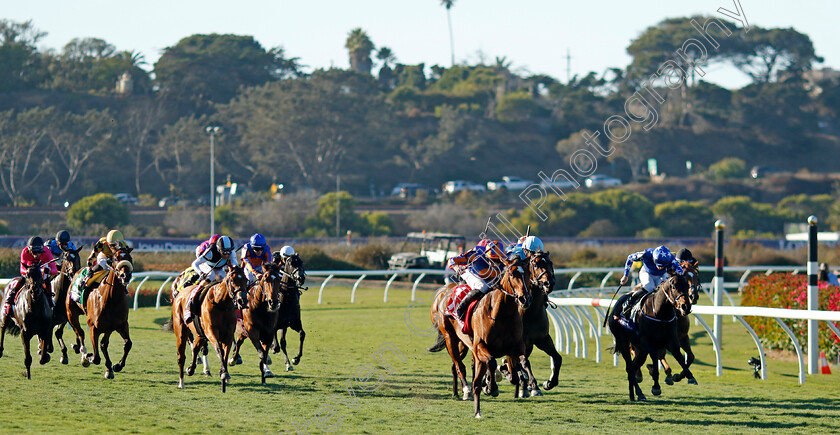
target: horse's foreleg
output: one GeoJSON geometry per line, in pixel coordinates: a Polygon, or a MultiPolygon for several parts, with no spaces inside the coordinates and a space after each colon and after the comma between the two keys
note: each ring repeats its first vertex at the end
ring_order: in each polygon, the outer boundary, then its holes
{"type": "Polygon", "coordinates": [[[102,333],[102,338],[99,344],[101,354],[105,357],[105,373],[104,375],[105,379],[114,379],[114,373],[112,369],[112,363],[109,356],[108,347],[110,340],[110,336],[113,331],[106,331],[102,333]]]}
{"type": "MultiPolygon", "coordinates": [[[[4,348],[4,341],[6,328],[4,324],[0,330],[0,357],[2,357],[4,348]]],[[[2,292],[0,292],[0,296],[2,296],[2,292]]],[[[10,321],[8,318],[6,321],[10,321]]],[[[1,297],[0,297],[1,300],[3,298],[1,297]]]]}
{"type": "MultiPolygon", "coordinates": [[[[466,378],[466,368],[463,362],[464,355],[461,351],[460,342],[458,338],[448,333],[444,333],[444,336],[447,349],[453,362],[453,369],[457,375],[462,387],[462,400],[465,401],[470,399],[470,386],[466,378]]],[[[457,393],[455,395],[457,398],[457,393]]]]}
{"type": "Polygon", "coordinates": [[[530,396],[533,397],[538,396],[542,396],[543,394],[540,390],[535,377],[532,371],[528,358],[523,354],[519,356],[519,360],[520,364],[525,372],[529,378],[528,380],[528,384],[530,391],[530,396]]]}
{"type": "Polygon", "coordinates": [[[99,351],[99,341],[101,333],[97,327],[90,326],[90,336],[93,352],[92,354],[87,354],[87,359],[92,363],[96,365],[100,364],[101,358],[99,351]]]}
{"type": "Polygon", "coordinates": [[[476,371],[473,380],[472,390],[474,402],[474,418],[481,418],[480,407],[480,395],[482,388],[481,383],[488,369],[488,360],[493,357],[486,348],[483,343],[479,342],[474,344],[474,360],[476,367],[476,371]]]}
{"type": "Polygon", "coordinates": [[[646,351],[638,349],[635,350],[635,355],[632,360],[630,365],[632,370],[631,373],[634,377],[632,383],[631,388],[633,388],[637,397],[639,401],[646,401],[646,398],[643,393],[638,383],[635,378],[635,373],[637,373],[644,364],[646,360],[648,355],[646,351]]]}
{"type": "MultiPolygon", "coordinates": [[[[668,349],[673,355],[676,361],[679,363],[683,370],[680,374],[680,380],[684,377],[686,378],[688,383],[696,386],[697,382],[690,370],[689,365],[684,357],[680,351],[680,344],[675,340],[669,343],[668,349]]],[[[693,362],[693,353],[691,353],[691,359],[693,362]]]]}
{"type": "MultiPolygon", "coordinates": [[[[673,376],[672,377],[672,372],[671,368],[667,362],[664,351],[660,358],[658,363],[661,364],[665,373],[665,377],[664,382],[668,385],[673,385],[675,380],[673,376]]],[[[652,377],[652,369],[649,365],[649,372],[651,372],[652,377]]]]}
{"type": "Polygon", "coordinates": [[[61,322],[63,323],[58,324],[57,328],[54,333],[56,340],[59,344],[62,355],[60,358],[60,362],[63,364],[68,364],[69,360],[67,353],[67,348],[65,343],[63,339],[63,335],[64,329],[66,322],[61,322]]]}
{"type": "Polygon", "coordinates": [[[280,344],[280,348],[285,358],[286,371],[293,371],[294,369],[291,363],[286,350],[286,334],[288,328],[285,327],[281,329],[281,333],[279,342],[280,344]]]}
{"type": "Polygon", "coordinates": [[[546,381],[543,385],[543,389],[550,390],[559,384],[559,372],[562,365],[562,357],[555,348],[554,343],[551,339],[550,334],[535,342],[536,347],[549,355],[551,359],[552,373],[549,380],[546,381]]]}
{"type": "Polygon", "coordinates": [[[223,393],[226,392],[227,381],[230,377],[227,371],[227,362],[226,360],[229,349],[224,349],[220,343],[214,343],[214,347],[216,351],[217,355],[220,360],[220,375],[222,390],[223,393]]]}
{"type": "Polygon", "coordinates": [[[129,325],[127,321],[125,323],[115,330],[123,338],[124,342],[124,346],[123,353],[122,357],[118,363],[113,366],[113,370],[116,372],[119,372],[125,367],[126,363],[127,356],[131,349],[133,345],[129,332],[129,325]]]}
{"type": "Polygon", "coordinates": [[[245,339],[246,338],[244,334],[240,333],[239,337],[235,340],[233,350],[233,356],[230,358],[229,363],[230,366],[234,366],[240,364],[243,362],[241,358],[240,353],[241,346],[245,339]]]}
{"type": "Polygon", "coordinates": [[[258,364],[261,375],[261,384],[265,386],[266,373],[268,369],[266,364],[267,358],[267,354],[266,350],[263,346],[260,339],[259,330],[254,330],[248,334],[250,339],[258,354],[258,364]]]}
{"type": "Polygon", "coordinates": [[[272,352],[276,354],[282,351],[279,343],[277,332],[279,331],[275,330],[274,333],[274,337],[272,347],[272,352]]]}
{"type": "MultiPolygon", "coordinates": [[[[192,343],[191,350],[191,362],[186,371],[187,376],[191,376],[194,374],[196,366],[197,358],[201,350],[202,339],[199,338],[195,338],[192,343]]],[[[186,338],[190,333],[185,333],[186,338]]]]}
{"type": "Polygon", "coordinates": [[[32,359],[30,348],[30,341],[31,335],[25,332],[21,332],[21,336],[24,352],[25,375],[26,379],[31,379],[31,372],[30,374],[32,359]]]}
{"type": "Polygon", "coordinates": [[[68,313],[68,322],[75,334],[76,338],[76,342],[73,346],[73,349],[76,354],[81,354],[81,359],[83,367],[87,367],[90,363],[87,359],[87,350],[84,344],[84,333],[79,321],[79,317],[77,314],[71,313],[72,307],[69,305],[67,309],[68,313]]]}
{"type": "Polygon", "coordinates": [[[653,381],[653,385],[651,389],[651,393],[655,396],[661,395],[661,387],[659,383],[659,356],[658,352],[649,352],[650,358],[652,363],[649,367],[649,372],[653,381]]]}
{"type": "Polygon", "coordinates": [[[185,353],[186,349],[187,339],[185,331],[186,327],[182,325],[179,328],[173,324],[174,331],[175,329],[177,349],[177,360],[179,368],[179,378],[178,389],[184,389],[184,366],[186,359],[185,353]]]}
{"type": "Polygon", "coordinates": [[[298,331],[300,340],[300,345],[298,354],[292,359],[292,364],[297,365],[300,361],[302,356],[303,350],[303,346],[306,334],[302,327],[300,327],[302,328],[298,331]]]}

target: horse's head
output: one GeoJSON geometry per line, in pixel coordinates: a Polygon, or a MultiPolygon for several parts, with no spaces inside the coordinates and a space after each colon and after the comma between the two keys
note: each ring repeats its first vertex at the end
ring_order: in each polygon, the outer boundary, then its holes
{"type": "Polygon", "coordinates": [[[277,310],[280,304],[281,284],[282,273],[280,271],[278,265],[271,263],[263,263],[263,272],[260,276],[259,281],[259,291],[263,293],[262,297],[267,303],[269,312],[273,312],[277,310]]]}
{"type": "Polygon", "coordinates": [[[63,252],[60,258],[61,260],[61,273],[63,273],[71,276],[75,274],[81,267],[81,257],[78,253],[84,248],[81,246],[74,250],[70,249],[63,252]]]}
{"type": "Polygon", "coordinates": [[[549,252],[536,252],[529,256],[530,285],[535,289],[541,289],[547,295],[553,291],[555,283],[554,267],[549,256],[549,252]]]}
{"type": "Polygon", "coordinates": [[[225,267],[226,275],[224,281],[227,287],[229,295],[234,301],[235,305],[240,309],[247,308],[247,303],[248,287],[249,281],[241,267],[228,264],[225,267]]]}
{"type": "Polygon", "coordinates": [[[704,291],[703,290],[699,272],[698,262],[680,261],[680,264],[684,271],[690,286],[688,293],[692,305],[698,303],[700,292],[704,291]]]}
{"type": "Polygon", "coordinates": [[[288,257],[285,264],[284,271],[289,274],[294,280],[297,287],[302,287],[304,284],[306,279],[306,275],[303,262],[298,253],[295,253],[288,257]]]}
{"type": "Polygon", "coordinates": [[[680,275],[674,274],[667,281],[660,286],[668,301],[670,302],[680,315],[685,316],[691,313],[691,302],[688,293],[690,285],[686,275],[680,275]]]}
{"type": "Polygon", "coordinates": [[[501,282],[501,288],[503,292],[515,298],[517,302],[523,309],[527,309],[531,305],[532,297],[529,288],[530,279],[529,266],[526,261],[515,255],[512,260],[502,258],[502,262],[505,266],[501,282]]]}
{"type": "Polygon", "coordinates": [[[34,265],[28,267],[26,273],[25,278],[26,284],[30,286],[34,291],[38,291],[43,286],[43,282],[42,265],[34,265]]]}

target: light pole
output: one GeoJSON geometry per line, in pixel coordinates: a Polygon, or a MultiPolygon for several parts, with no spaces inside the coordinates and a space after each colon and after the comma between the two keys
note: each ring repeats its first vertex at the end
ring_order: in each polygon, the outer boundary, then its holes
{"type": "Polygon", "coordinates": [[[215,192],[214,169],[214,153],[215,135],[219,133],[222,129],[220,125],[211,124],[206,127],[205,131],[210,137],[210,215],[210,231],[211,237],[215,232],[215,216],[214,212],[215,204],[215,192]]]}

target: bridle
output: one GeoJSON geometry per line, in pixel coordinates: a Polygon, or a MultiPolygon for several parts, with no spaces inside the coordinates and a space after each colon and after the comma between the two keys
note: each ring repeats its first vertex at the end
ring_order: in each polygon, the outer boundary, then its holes
{"type": "Polygon", "coordinates": [[[548,262],[547,254],[543,252],[537,252],[529,259],[529,265],[532,273],[530,283],[533,287],[542,289],[544,293],[548,294],[550,292],[552,285],[551,281],[540,281],[546,274],[553,273],[552,266],[543,267],[543,271],[537,275],[534,275],[535,269],[539,268],[539,262],[542,261],[548,262]]]}

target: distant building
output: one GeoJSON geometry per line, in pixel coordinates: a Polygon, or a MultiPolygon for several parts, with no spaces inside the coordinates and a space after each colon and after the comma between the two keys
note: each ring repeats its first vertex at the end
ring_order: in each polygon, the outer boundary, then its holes
{"type": "Polygon", "coordinates": [[[828,67],[817,70],[810,70],[803,72],[802,76],[806,82],[806,88],[811,96],[815,97],[819,95],[824,91],[820,84],[829,81],[836,81],[840,80],[840,71],[828,67]]]}
{"type": "Polygon", "coordinates": [[[116,83],[116,93],[120,95],[131,95],[133,92],[133,80],[131,74],[128,72],[124,72],[120,77],[116,83]]]}

